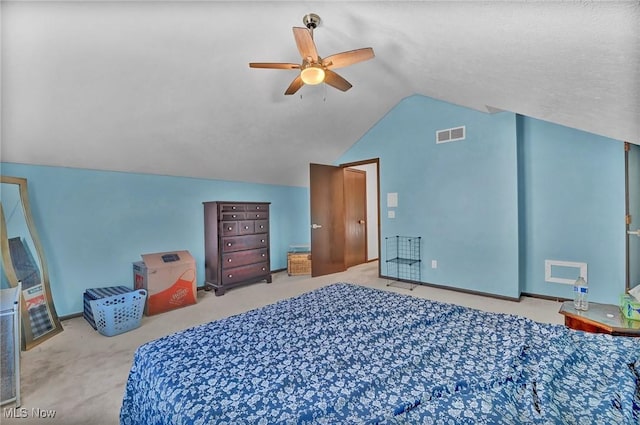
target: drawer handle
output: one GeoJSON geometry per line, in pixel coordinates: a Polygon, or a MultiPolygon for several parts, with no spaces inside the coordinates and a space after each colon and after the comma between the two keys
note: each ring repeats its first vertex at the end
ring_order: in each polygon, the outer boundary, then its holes
{"type": "Polygon", "coordinates": [[[262,271],[265,271],[267,269],[264,267],[262,267],[262,271]]]}
{"type": "Polygon", "coordinates": [[[260,206],[256,206],[256,209],[259,210],[260,208],[260,206]]]}
{"type": "Polygon", "coordinates": [[[236,206],[232,206],[232,209],[235,210],[236,208],[236,206]]]}
{"type": "Polygon", "coordinates": [[[228,244],[227,242],[227,246],[231,247],[232,245],[233,244],[229,242],[228,244]]]}
{"type": "Polygon", "coordinates": [[[263,257],[266,257],[266,254],[264,253],[263,252],[261,256],[263,257]]]}
{"type": "Polygon", "coordinates": [[[232,229],[232,227],[228,227],[228,230],[231,231],[232,229]]]}
{"type": "Polygon", "coordinates": [[[259,218],[260,216],[260,214],[256,214],[256,217],[259,218]]]}
{"type": "Polygon", "coordinates": [[[230,259],[226,260],[230,263],[232,262],[232,259],[228,258],[230,259]]]}
{"type": "Polygon", "coordinates": [[[260,229],[264,229],[264,226],[262,225],[260,225],[260,229]]]}
{"type": "Polygon", "coordinates": [[[260,241],[263,243],[265,243],[265,240],[263,239],[260,241]]]}
{"type": "Polygon", "coordinates": [[[234,275],[230,274],[229,273],[228,278],[232,278],[233,276],[234,275]]]}
{"type": "Polygon", "coordinates": [[[234,214],[233,213],[232,218],[236,218],[238,216],[234,214]]]}
{"type": "Polygon", "coordinates": [[[245,228],[244,226],[245,230],[249,229],[249,226],[245,226],[245,228]]]}

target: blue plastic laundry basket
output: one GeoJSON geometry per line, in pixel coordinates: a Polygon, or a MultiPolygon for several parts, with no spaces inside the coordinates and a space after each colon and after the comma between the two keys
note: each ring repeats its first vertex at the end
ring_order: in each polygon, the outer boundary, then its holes
{"type": "Polygon", "coordinates": [[[103,335],[108,336],[112,336],[123,333],[136,328],[140,326],[147,295],[147,291],[143,289],[137,290],[90,301],[91,306],[97,330],[103,335]]]}

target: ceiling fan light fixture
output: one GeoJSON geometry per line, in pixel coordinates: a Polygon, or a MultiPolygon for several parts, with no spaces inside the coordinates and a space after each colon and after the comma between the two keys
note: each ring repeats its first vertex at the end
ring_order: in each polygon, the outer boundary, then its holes
{"type": "Polygon", "coordinates": [[[325,71],[321,66],[317,65],[310,65],[301,70],[301,78],[304,83],[308,85],[315,85],[319,84],[323,82],[325,78],[325,71]]]}

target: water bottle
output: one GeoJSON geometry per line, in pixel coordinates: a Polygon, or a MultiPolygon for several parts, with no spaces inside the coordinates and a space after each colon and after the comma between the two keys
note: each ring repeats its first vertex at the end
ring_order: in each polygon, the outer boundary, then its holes
{"type": "Polygon", "coordinates": [[[587,299],[588,292],[588,288],[587,283],[581,275],[574,283],[574,307],[576,310],[580,310],[584,311],[588,310],[588,297],[587,299]]]}

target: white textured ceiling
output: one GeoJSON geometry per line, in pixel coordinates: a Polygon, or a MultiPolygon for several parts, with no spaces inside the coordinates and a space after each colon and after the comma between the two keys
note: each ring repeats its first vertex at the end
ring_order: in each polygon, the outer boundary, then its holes
{"type": "Polygon", "coordinates": [[[318,2],[284,1],[148,1],[2,2],[2,161],[304,186],[308,183],[308,162],[332,163],[402,99],[413,94],[420,94],[483,111],[506,110],[622,140],[640,143],[640,2],[526,2],[340,1],[318,2]],[[325,86],[305,86],[295,96],[283,96],[296,71],[249,69],[249,61],[300,62],[290,27],[302,25],[302,16],[313,11],[323,19],[314,36],[321,57],[362,47],[374,47],[375,59],[338,70],[355,87],[344,93],[325,86]]]}

